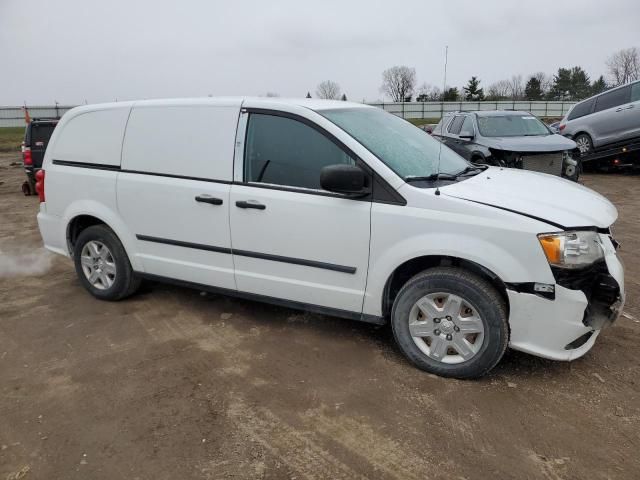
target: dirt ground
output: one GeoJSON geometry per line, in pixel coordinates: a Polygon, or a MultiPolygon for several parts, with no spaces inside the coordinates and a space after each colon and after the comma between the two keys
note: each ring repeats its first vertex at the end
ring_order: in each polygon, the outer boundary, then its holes
{"type": "Polygon", "coordinates": [[[613,200],[621,214],[614,230],[626,265],[627,303],[624,316],[601,335],[591,352],[573,364],[552,362],[511,351],[488,377],[478,381],[447,380],[423,373],[408,364],[396,348],[389,329],[158,284],[146,284],[140,294],[120,303],[99,302],[81,288],[69,259],[44,254],[36,223],[37,197],[23,197],[19,188],[24,176],[16,155],[0,156],[0,251],[0,367],[0,479],[71,479],[308,478],[483,479],[487,478],[548,479],[640,479],[640,261],[636,251],[640,234],[640,176],[587,175],[583,182],[613,200]]]}

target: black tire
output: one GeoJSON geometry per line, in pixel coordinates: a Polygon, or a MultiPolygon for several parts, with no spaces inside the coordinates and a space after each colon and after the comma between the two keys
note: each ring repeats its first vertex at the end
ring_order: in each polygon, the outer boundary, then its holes
{"type": "Polygon", "coordinates": [[[416,367],[439,376],[465,379],[481,377],[490,371],[501,359],[507,347],[508,341],[508,326],[505,302],[496,289],[488,282],[476,275],[461,268],[447,267],[437,267],[423,272],[410,279],[402,288],[395,299],[392,311],[391,322],[395,339],[403,353],[416,367]],[[418,300],[429,294],[443,292],[457,295],[473,305],[481,319],[484,330],[483,338],[478,350],[469,360],[454,364],[445,363],[430,357],[418,347],[409,330],[410,312],[418,300]]]}
{"type": "Polygon", "coordinates": [[[21,186],[22,193],[26,196],[28,196],[32,195],[31,189],[29,184],[26,180],[21,186]]]}
{"type": "Polygon", "coordinates": [[[87,228],[79,234],[74,247],[74,261],[75,267],[78,277],[85,288],[95,297],[102,300],[115,301],[123,299],[133,294],[140,286],[141,279],[136,276],[132,268],[127,254],[121,242],[111,229],[104,225],[95,225],[87,228]],[[100,289],[91,284],[84,272],[81,262],[81,253],[85,245],[91,241],[97,241],[105,245],[108,249],[115,263],[116,271],[113,283],[109,288],[100,289]]]}
{"type": "Polygon", "coordinates": [[[578,146],[577,148],[581,155],[587,155],[593,151],[593,143],[591,138],[588,134],[584,133],[579,133],[581,134],[576,135],[573,140],[575,141],[578,146]],[[580,146],[584,142],[586,149],[581,149],[580,146]]]}

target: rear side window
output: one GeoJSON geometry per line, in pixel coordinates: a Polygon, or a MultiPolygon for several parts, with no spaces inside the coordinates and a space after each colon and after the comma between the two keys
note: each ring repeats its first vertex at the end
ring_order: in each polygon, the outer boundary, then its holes
{"type": "Polygon", "coordinates": [[[621,88],[607,92],[597,97],[596,102],[595,111],[597,112],[605,110],[611,108],[616,107],[629,102],[631,90],[630,85],[625,87],[621,88]]]}
{"type": "Polygon", "coordinates": [[[122,168],[149,173],[156,173],[214,180],[231,181],[232,177],[234,146],[239,107],[234,105],[141,105],[133,108],[128,123],[123,147],[122,168]]]}
{"type": "Polygon", "coordinates": [[[122,143],[125,127],[130,110],[127,106],[102,110],[90,111],[76,115],[66,122],[60,125],[61,131],[56,136],[55,144],[53,145],[52,158],[58,160],[105,165],[120,165],[122,143]]]}
{"type": "Polygon", "coordinates": [[[597,99],[593,98],[577,104],[571,111],[567,118],[569,120],[576,119],[592,113],[593,109],[596,100],[597,99]]]}
{"type": "Polygon", "coordinates": [[[354,160],[336,144],[316,129],[294,119],[273,115],[252,113],[249,118],[246,137],[245,158],[245,181],[315,189],[320,189],[320,172],[323,167],[335,164],[355,164],[354,160]]]}
{"type": "Polygon", "coordinates": [[[46,148],[47,145],[56,125],[54,124],[34,124],[31,133],[30,142],[32,148],[46,148]]]}
{"type": "Polygon", "coordinates": [[[465,118],[465,116],[461,115],[456,115],[452,123],[449,125],[448,130],[449,133],[457,135],[461,130],[461,128],[465,118]]]}
{"type": "Polygon", "coordinates": [[[640,82],[637,82],[631,85],[631,102],[633,102],[640,101],[640,82]]]}

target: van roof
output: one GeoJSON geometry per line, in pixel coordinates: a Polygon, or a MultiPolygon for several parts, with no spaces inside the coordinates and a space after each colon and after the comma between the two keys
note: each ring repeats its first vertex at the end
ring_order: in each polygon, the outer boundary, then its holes
{"type": "Polygon", "coordinates": [[[597,94],[593,95],[589,97],[576,102],[575,104],[571,106],[570,110],[574,108],[577,105],[593,99],[598,97],[606,93],[609,93],[616,90],[621,89],[630,85],[637,84],[635,83],[640,83],[640,80],[634,80],[624,84],[610,88],[607,89],[597,94]]]}
{"type": "Polygon", "coordinates": [[[365,104],[336,100],[330,100],[299,98],[261,97],[200,97],[198,98],[182,98],[162,99],[140,100],[94,104],[86,105],[74,108],[77,113],[114,108],[126,108],[134,105],[163,106],[182,106],[211,105],[228,106],[245,104],[249,104],[253,107],[260,106],[267,108],[278,108],[278,106],[293,105],[307,108],[315,111],[331,109],[354,108],[376,108],[365,104]]]}

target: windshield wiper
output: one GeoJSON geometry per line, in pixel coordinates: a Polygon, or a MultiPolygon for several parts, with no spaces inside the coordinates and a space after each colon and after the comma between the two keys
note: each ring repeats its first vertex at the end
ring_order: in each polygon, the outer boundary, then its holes
{"type": "Polygon", "coordinates": [[[466,167],[461,171],[454,174],[454,177],[458,177],[462,176],[476,172],[479,173],[487,169],[489,167],[487,166],[476,166],[472,165],[467,167],[466,167]]]}
{"type": "Polygon", "coordinates": [[[404,181],[408,183],[412,182],[423,181],[450,180],[457,180],[459,177],[474,173],[479,173],[485,170],[489,166],[473,166],[469,165],[471,166],[466,167],[461,171],[453,174],[444,172],[436,173],[426,176],[408,176],[404,178],[404,181]]]}
{"type": "Polygon", "coordinates": [[[446,173],[436,173],[426,176],[408,176],[403,179],[407,183],[419,181],[423,181],[446,180],[457,180],[457,175],[446,173]]]}

